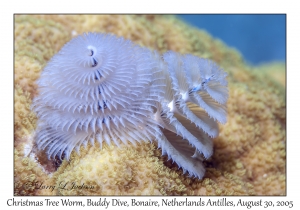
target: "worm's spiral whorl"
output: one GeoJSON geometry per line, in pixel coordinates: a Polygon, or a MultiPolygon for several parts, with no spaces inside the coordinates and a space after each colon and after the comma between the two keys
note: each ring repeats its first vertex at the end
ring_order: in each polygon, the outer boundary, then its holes
{"type": "Polygon", "coordinates": [[[34,101],[33,107],[39,118],[37,137],[37,144],[40,149],[48,148],[48,156],[62,155],[63,151],[68,159],[74,147],[78,149],[81,144],[96,139],[102,144],[103,139],[109,144],[111,140],[118,144],[120,140],[125,142],[129,140],[133,143],[142,139],[146,140],[151,138],[156,132],[160,132],[153,118],[153,110],[162,94],[162,87],[156,84],[161,80],[156,74],[160,61],[154,58],[155,54],[149,50],[135,45],[131,41],[111,35],[88,33],[73,39],[63,47],[59,53],[52,58],[42,73],[38,82],[40,94],[34,101]]]}
{"type": "Polygon", "coordinates": [[[184,172],[187,171],[192,175],[201,178],[203,177],[205,170],[202,164],[203,156],[208,159],[212,154],[213,150],[212,137],[218,136],[218,125],[216,120],[222,123],[226,123],[226,102],[228,97],[228,93],[226,77],[226,73],[221,70],[216,64],[211,61],[191,55],[181,55],[175,52],[169,51],[162,56],[167,66],[169,77],[165,77],[164,99],[158,113],[156,113],[156,118],[163,128],[163,135],[157,137],[159,145],[162,149],[163,153],[168,155],[172,159],[182,168],[184,172]]]}
{"type": "Polygon", "coordinates": [[[165,154],[191,175],[202,178],[205,171],[202,161],[212,155],[213,149],[212,138],[216,137],[219,131],[217,122],[226,123],[226,104],[228,96],[226,73],[211,61],[187,54],[183,55],[170,51],[161,56],[156,52],[139,46],[128,40],[112,35],[97,33],[88,33],[74,38],[63,47],[51,60],[44,69],[38,82],[39,88],[39,95],[35,98],[32,106],[39,119],[36,135],[36,142],[39,149],[47,149],[48,158],[57,156],[61,158],[64,153],[68,160],[74,147],[79,152],[79,147],[89,141],[93,144],[96,139],[101,145],[103,141],[117,144],[131,142],[151,140],[156,139],[164,154],[165,154]]]}

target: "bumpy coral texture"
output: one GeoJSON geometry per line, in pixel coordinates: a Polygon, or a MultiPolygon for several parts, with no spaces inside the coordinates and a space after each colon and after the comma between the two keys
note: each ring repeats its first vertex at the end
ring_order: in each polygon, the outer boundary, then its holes
{"type": "Polygon", "coordinates": [[[15,195],[166,195],[286,195],[286,136],[285,89],[284,84],[285,66],[281,64],[254,68],[247,66],[243,61],[239,53],[225,46],[221,41],[212,39],[206,32],[192,28],[172,16],[161,16],[109,15],[97,16],[81,15],[77,16],[69,15],[39,15],[35,16],[15,16],[15,165],[15,195]],[[162,53],[172,50],[182,53],[188,53],[213,60],[228,72],[229,91],[227,124],[220,126],[220,135],[214,141],[214,154],[206,163],[206,172],[203,179],[190,178],[182,173],[174,163],[162,155],[155,142],[149,142],[138,144],[136,148],[131,145],[124,145],[120,147],[104,145],[104,149],[100,150],[97,146],[80,147],[80,156],[75,151],[71,155],[70,162],[55,160],[49,161],[44,153],[38,152],[33,144],[34,129],[36,128],[36,118],[30,110],[31,101],[36,94],[36,80],[39,76],[42,69],[53,55],[68,41],[76,34],[80,34],[89,31],[112,33],[130,39],[140,45],[157,50],[162,53]],[[41,189],[41,182],[45,186],[55,186],[55,189],[41,189]],[[65,189],[59,184],[66,184],[65,189]]]}

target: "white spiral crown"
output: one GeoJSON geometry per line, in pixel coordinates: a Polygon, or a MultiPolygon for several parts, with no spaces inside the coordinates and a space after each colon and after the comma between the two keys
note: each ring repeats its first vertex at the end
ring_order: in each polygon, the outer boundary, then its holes
{"type": "Polygon", "coordinates": [[[79,152],[79,148],[82,144],[86,145],[89,141],[93,144],[96,139],[102,147],[102,142],[120,144],[128,141],[132,143],[156,139],[164,154],[165,154],[191,175],[202,178],[205,171],[202,160],[211,156],[213,152],[212,138],[218,135],[218,120],[221,124],[226,122],[226,104],[228,96],[226,73],[211,61],[187,54],[183,55],[170,51],[161,56],[156,52],[139,46],[128,40],[107,34],[95,33],[87,33],[73,39],[64,46],[51,60],[44,69],[38,82],[39,94],[34,100],[32,108],[36,112],[39,119],[36,137],[36,142],[39,149],[47,149],[48,158],[57,156],[61,158],[63,153],[68,160],[74,148],[79,152]]]}

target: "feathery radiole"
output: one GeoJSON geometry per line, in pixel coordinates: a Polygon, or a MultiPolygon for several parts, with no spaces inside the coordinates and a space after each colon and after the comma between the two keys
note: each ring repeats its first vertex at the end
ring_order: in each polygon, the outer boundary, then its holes
{"type": "Polygon", "coordinates": [[[155,51],[140,47],[129,40],[109,34],[97,33],[86,33],[72,39],[52,58],[42,72],[38,82],[39,94],[34,100],[32,107],[38,117],[38,125],[35,139],[39,149],[46,149],[49,158],[57,156],[61,158],[63,153],[68,160],[71,153],[75,148],[79,153],[80,146],[89,142],[93,144],[96,139],[102,147],[103,142],[117,144],[131,142],[149,141],[156,140],[163,153],[173,160],[186,172],[201,179],[204,175],[205,169],[202,162],[204,158],[209,158],[213,152],[213,145],[212,138],[216,137],[219,133],[217,121],[221,123],[226,123],[226,104],[228,97],[226,73],[217,66],[214,62],[188,54],[184,55],[171,51],[164,53],[162,57],[155,51]]]}

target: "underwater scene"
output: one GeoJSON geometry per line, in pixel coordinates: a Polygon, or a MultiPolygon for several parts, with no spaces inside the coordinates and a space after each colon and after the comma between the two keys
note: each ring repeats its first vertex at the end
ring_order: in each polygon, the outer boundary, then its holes
{"type": "Polygon", "coordinates": [[[228,14],[226,15],[178,15],[178,17],[190,24],[200,29],[205,30],[212,36],[221,40],[231,47],[235,48],[240,52],[247,63],[254,65],[273,62],[285,62],[286,56],[286,15],[282,14],[257,14],[253,15],[241,14],[228,14]]]}
{"type": "Polygon", "coordinates": [[[43,195],[53,196],[76,195],[172,195],[190,196],[201,195],[286,195],[286,15],[40,15],[14,15],[14,196],[43,195]]]}

